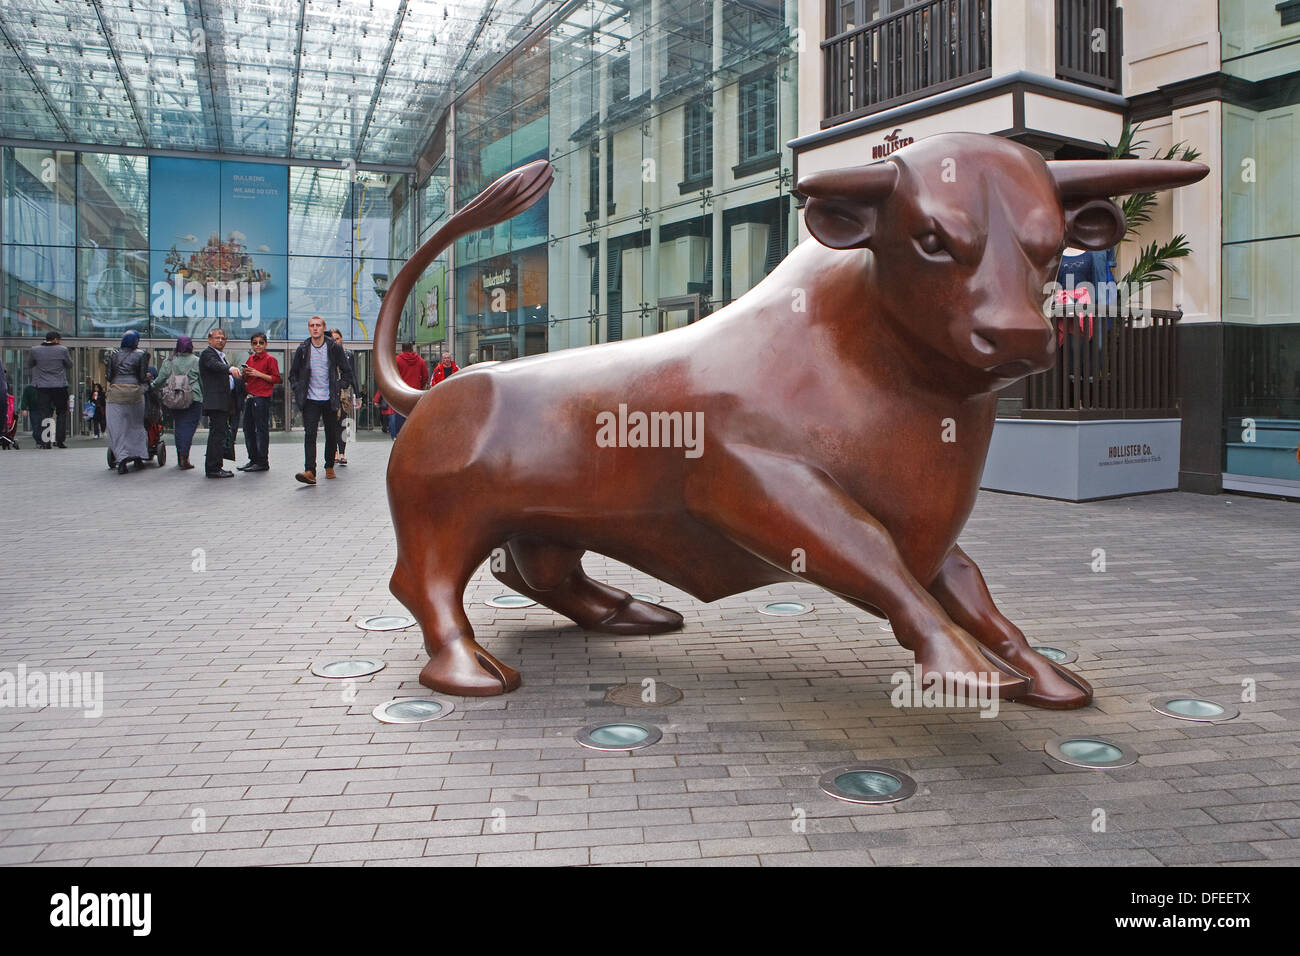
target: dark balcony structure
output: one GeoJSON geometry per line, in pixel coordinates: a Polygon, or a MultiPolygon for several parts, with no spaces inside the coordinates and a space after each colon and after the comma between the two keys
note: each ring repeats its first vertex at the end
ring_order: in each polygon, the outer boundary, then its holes
{"type": "MultiPolygon", "coordinates": [[[[992,0],[827,0],[827,39],[821,43],[824,83],[823,129],[991,77],[992,60],[992,0]]],[[[1122,36],[1122,11],[1115,0],[1055,0],[1055,78],[1115,94],[1121,92],[1122,36]]]]}
{"type": "Polygon", "coordinates": [[[990,0],[931,0],[910,5],[863,23],[861,18],[881,9],[883,3],[847,0],[834,4],[829,29],[843,31],[822,43],[825,83],[825,127],[990,76],[991,60],[990,0]]]}
{"type": "Polygon", "coordinates": [[[1121,70],[1123,47],[1122,10],[1115,0],[1056,0],[1056,57],[1058,78],[1117,93],[1121,92],[1121,70]]]}
{"type": "Polygon", "coordinates": [[[1145,314],[1124,312],[1113,316],[1080,315],[1071,310],[1054,317],[1058,330],[1058,359],[1053,368],[1025,379],[1023,404],[1018,414],[1025,418],[1079,420],[1131,418],[1179,418],[1178,344],[1175,330],[1181,311],[1150,310],[1145,314]]]}

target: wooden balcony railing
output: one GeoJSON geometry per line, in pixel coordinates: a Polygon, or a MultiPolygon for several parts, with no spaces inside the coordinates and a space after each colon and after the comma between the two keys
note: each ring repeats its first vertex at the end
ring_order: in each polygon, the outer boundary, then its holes
{"type": "Polygon", "coordinates": [[[1150,310],[1146,315],[1088,316],[1070,312],[1053,319],[1058,329],[1058,357],[1055,367],[1026,379],[1021,417],[1061,419],[1136,418],[1179,417],[1178,396],[1176,323],[1183,315],[1179,311],[1150,310]]]}
{"type": "Polygon", "coordinates": [[[823,128],[988,76],[991,62],[991,0],[930,0],[918,3],[822,42],[825,83],[823,128]]]}
{"type": "Polygon", "coordinates": [[[1122,10],[1115,0],[1056,0],[1056,58],[1058,78],[1117,93],[1121,91],[1121,70],[1123,47],[1122,10]]]}

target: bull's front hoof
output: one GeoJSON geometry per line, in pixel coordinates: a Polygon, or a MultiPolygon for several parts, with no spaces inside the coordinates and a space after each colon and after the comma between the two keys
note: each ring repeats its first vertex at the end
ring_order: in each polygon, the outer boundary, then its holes
{"type": "Polygon", "coordinates": [[[1026,646],[1022,649],[1000,649],[1000,653],[1031,677],[1031,690],[1018,702],[1045,709],[1073,709],[1087,706],[1093,699],[1093,689],[1085,679],[1026,646]]]}
{"type": "Polygon", "coordinates": [[[419,682],[431,690],[455,695],[476,697],[501,695],[517,689],[521,684],[521,675],[515,670],[501,663],[471,639],[466,638],[444,646],[429,661],[420,673],[419,682]]]}
{"type": "Polygon", "coordinates": [[[623,635],[645,635],[663,633],[680,629],[684,623],[682,615],[672,609],[640,600],[629,595],[622,600],[604,617],[593,624],[587,625],[587,629],[599,632],[623,635]]]}
{"type": "Polygon", "coordinates": [[[946,642],[929,645],[916,654],[916,663],[920,668],[923,680],[937,680],[961,695],[962,699],[970,700],[995,696],[1000,700],[1019,700],[1032,691],[1032,685],[1028,674],[992,652],[971,642],[967,643],[946,642]]]}

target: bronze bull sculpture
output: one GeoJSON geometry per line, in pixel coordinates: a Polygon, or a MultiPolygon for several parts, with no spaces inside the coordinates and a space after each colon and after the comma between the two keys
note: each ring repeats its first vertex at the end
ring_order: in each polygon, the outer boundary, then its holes
{"type": "Polygon", "coordinates": [[[996,609],[978,568],[956,543],[976,499],[995,416],[997,390],[1053,363],[1057,336],[1042,307],[1064,245],[1104,250],[1122,239],[1126,223],[1110,196],[1189,184],[1209,171],[1199,163],[1147,160],[1045,162],[1036,151],[999,137],[954,132],[922,140],[873,165],[813,173],[798,182],[811,235],[753,290],[702,321],[663,334],[470,367],[425,394],[402,383],[394,362],[398,317],[418,276],[454,239],[508,219],[533,204],[551,186],[552,167],[540,160],[505,175],[458,212],[403,266],[383,302],[375,338],[376,379],[384,396],[408,421],[392,449],[386,482],[399,551],[390,590],[419,620],[429,658],[419,681],[435,691],[483,697],[516,689],[521,676],[476,643],[462,600],[473,572],[496,550],[493,572],[501,582],[593,631],[649,635],[682,627],[682,616],[588,577],[580,560],[587,549],[610,556],[708,602],[781,581],[806,580],[873,614],[885,616],[922,671],[977,683],[965,689],[1050,708],[1083,707],[1093,694],[1086,681],[1033,651],[1020,630],[996,609]],[[455,441],[432,442],[436,428],[451,430],[455,441]]]}

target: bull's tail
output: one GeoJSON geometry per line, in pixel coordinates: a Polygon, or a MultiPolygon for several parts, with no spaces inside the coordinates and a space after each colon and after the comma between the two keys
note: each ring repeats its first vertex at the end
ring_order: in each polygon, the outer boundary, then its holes
{"type": "Polygon", "coordinates": [[[508,220],[529,208],[547,192],[553,181],[553,168],[546,160],[538,160],[507,173],[492,183],[463,208],[455,213],[405,264],[391,284],[383,300],[375,328],[374,345],[375,377],[379,392],[398,413],[409,417],[423,392],[406,384],[400,377],[395,358],[399,317],[415,284],[429,264],[458,238],[508,220]]]}

